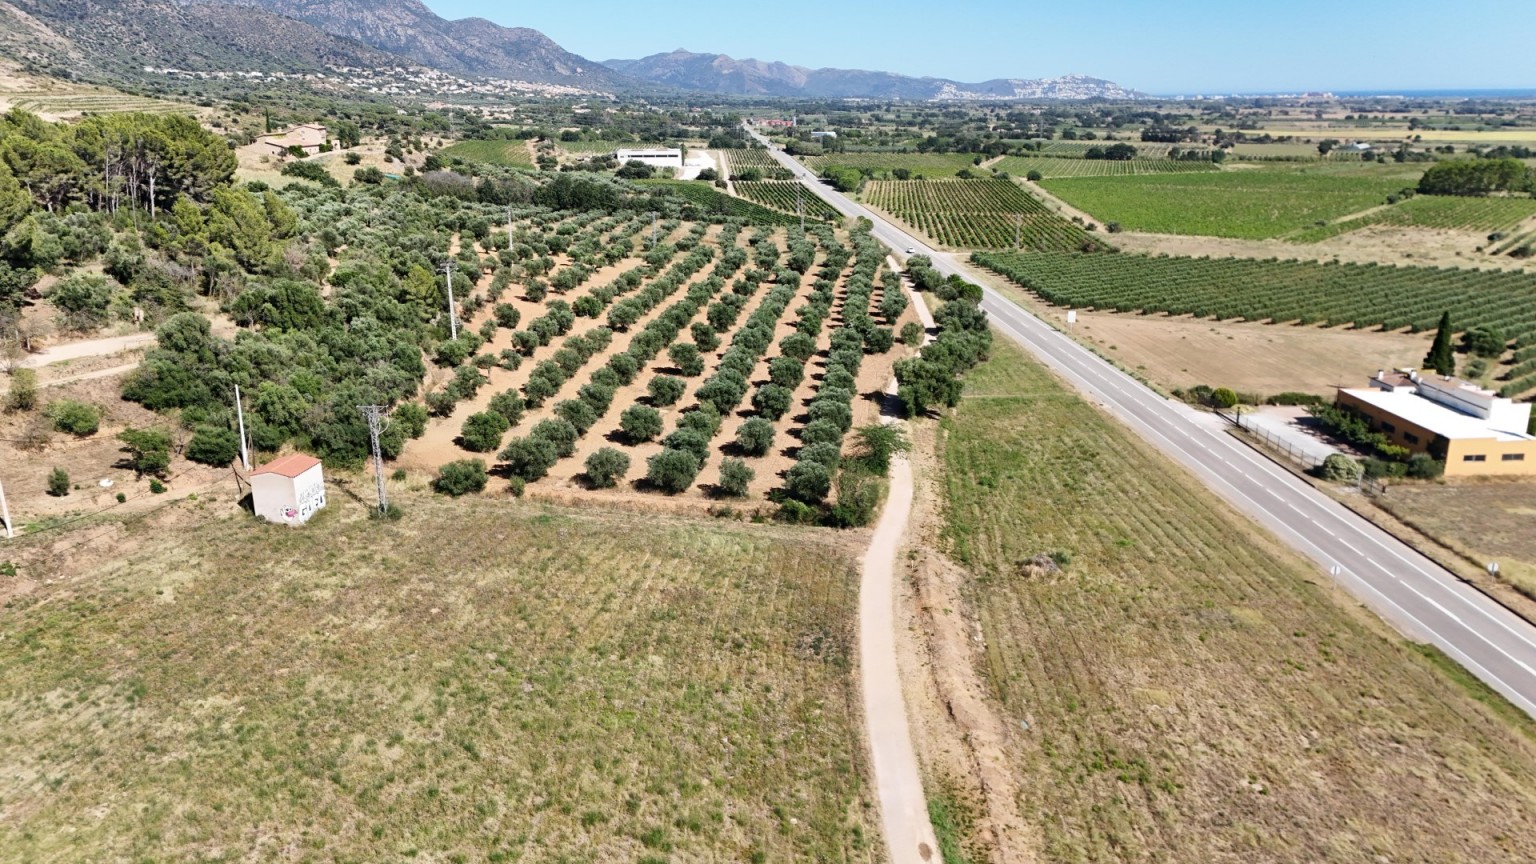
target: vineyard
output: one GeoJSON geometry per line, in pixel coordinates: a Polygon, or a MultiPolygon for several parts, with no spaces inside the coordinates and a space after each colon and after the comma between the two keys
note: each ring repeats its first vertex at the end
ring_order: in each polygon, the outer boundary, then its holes
{"type": "Polygon", "coordinates": [[[1536,198],[1495,198],[1428,196],[1415,196],[1397,204],[1381,208],[1363,215],[1305,229],[1285,238],[1299,243],[1313,243],[1371,226],[1455,230],[1481,233],[1510,232],[1526,220],[1536,216],[1536,198]]]}
{"type": "Polygon", "coordinates": [[[667,180],[642,180],[634,182],[643,187],[665,190],[690,202],[701,210],[702,214],[742,219],[755,224],[772,225],[798,224],[798,217],[786,212],[768,208],[754,202],[730,196],[706,182],[667,180]]]}
{"type": "Polygon", "coordinates": [[[1211,172],[1220,168],[1210,161],[1188,161],[1152,158],[1139,158],[1128,160],[1094,160],[1048,156],[1007,156],[989,167],[1021,178],[1033,171],[1039,172],[1044,179],[1088,177],[1126,176],[1194,172],[1211,172]]]}
{"type": "Polygon", "coordinates": [[[1488,326],[1516,340],[1511,366],[1502,372],[1502,396],[1519,396],[1536,389],[1536,275],[1505,271],[1258,260],[1063,254],[1025,255],[977,253],[972,260],[997,272],[1053,304],[1082,308],[1310,325],[1367,327],[1418,332],[1434,329],[1442,312],[1448,311],[1458,331],[1488,326]]]}
{"type": "Polygon", "coordinates": [[[526,142],[514,140],[465,140],[456,143],[440,151],[439,156],[445,160],[460,159],[468,163],[473,163],[532,168],[533,162],[526,142]]]}
{"type": "Polygon", "coordinates": [[[610,154],[621,148],[634,149],[662,145],[649,145],[636,142],[612,141],[598,140],[596,141],[555,141],[555,146],[560,150],[571,155],[581,157],[610,154]]]}
{"type": "Polygon", "coordinates": [[[127,113],[196,113],[199,109],[193,105],[127,94],[104,92],[59,93],[43,91],[6,94],[11,107],[31,112],[51,115],[127,113]]]}
{"type": "Polygon", "coordinates": [[[1035,250],[1077,250],[1095,241],[1080,227],[1064,219],[1010,180],[914,180],[906,181],[869,181],[862,195],[867,202],[914,227],[944,247],[1001,249],[1014,247],[1016,228],[1024,248],[1035,250]],[[1021,228],[1015,221],[1022,217],[1021,228]]]}
{"type": "Polygon", "coordinates": [[[1048,157],[1083,159],[1089,150],[1096,148],[1104,148],[1117,143],[1128,143],[1136,148],[1138,159],[1168,159],[1172,150],[1177,147],[1181,152],[1198,151],[1206,154],[1211,150],[1208,146],[1187,143],[1181,144],[1136,141],[1118,142],[1106,140],[1084,141],[1069,141],[1053,140],[1045,143],[1039,154],[1048,157]]]}
{"type": "Polygon", "coordinates": [[[737,176],[751,169],[760,173],[762,180],[784,180],[793,179],[792,172],[780,165],[765,149],[754,148],[750,149],[730,149],[718,151],[723,154],[727,164],[728,175],[737,176]]]}
{"type": "Polygon", "coordinates": [[[839,221],[842,217],[838,212],[816,195],[794,181],[738,181],[733,184],[734,191],[741,197],[770,208],[790,213],[797,213],[797,189],[800,190],[798,200],[802,202],[806,218],[822,221],[839,221]]]}
{"type": "Polygon", "coordinates": [[[1302,169],[1284,168],[1211,171],[1167,175],[1046,180],[1042,185],[1053,194],[1101,220],[1119,222],[1126,230],[1253,239],[1272,238],[1385,203],[1386,197],[1416,183],[1417,170],[1392,166],[1384,168],[1351,166],[1345,170],[1330,170],[1331,165],[1302,169]]]}
{"type": "Polygon", "coordinates": [[[831,155],[804,158],[804,163],[815,173],[819,174],[826,168],[830,166],[868,170],[881,177],[890,177],[892,172],[899,169],[910,171],[913,177],[936,178],[952,178],[959,170],[983,171],[975,165],[975,155],[958,153],[842,153],[831,155]]]}

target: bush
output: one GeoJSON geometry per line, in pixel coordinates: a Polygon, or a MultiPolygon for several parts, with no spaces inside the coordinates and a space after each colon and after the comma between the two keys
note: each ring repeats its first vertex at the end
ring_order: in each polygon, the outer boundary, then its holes
{"type": "Polygon", "coordinates": [[[198,430],[187,444],[185,452],[187,458],[192,461],[211,466],[226,466],[233,462],[239,454],[240,442],[236,432],[226,428],[213,428],[205,427],[198,430]]]}
{"type": "Polygon", "coordinates": [[[437,476],[432,482],[432,487],[436,492],[454,497],[470,493],[478,493],[484,489],[488,481],[485,463],[479,459],[466,459],[451,462],[441,467],[437,476]]]}
{"type": "Polygon", "coordinates": [[[747,495],[748,488],[755,476],[754,472],[742,459],[728,458],[722,461],[720,468],[720,476],[717,486],[720,494],[730,497],[742,498],[747,495]]]}
{"type": "Polygon", "coordinates": [[[858,459],[860,463],[872,472],[882,476],[888,471],[891,458],[894,454],[907,451],[910,447],[910,441],[900,427],[896,426],[876,423],[861,427],[854,433],[859,450],[858,459]]]}
{"type": "Polygon", "coordinates": [[[38,391],[38,379],[36,371],[31,369],[18,367],[11,370],[11,384],[6,401],[6,409],[10,411],[29,411],[36,407],[38,391]]]}
{"type": "Polygon", "coordinates": [[[816,353],[815,339],[805,334],[796,332],[789,335],[780,340],[779,347],[783,356],[790,357],[804,364],[816,353]]]}
{"type": "Polygon", "coordinates": [[[628,455],[612,447],[603,447],[589,456],[585,462],[585,469],[588,480],[597,488],[611,488],[628,473],[630,465],[630,459],[628,455]]]}
{"type": "Polygon", "coordinates": [[[101,416],[100,411],[95,405],[75,400],[60,400],[49,405],[47,414],[56,431],[83,437],[91,435],[98,431],[101,416]]]}
{"type": "Polygon", "coordinates": [[[506,421],[508,429],[515,426],[521,421],[526,409],[526,404],[521,395],[514,390],[506,390],[492,397],[488,405],[488,411],[501,416],[506,421]]]}
{"type": "Polygon", "coordinates": [[[684,377],[696,377],[704,372],[705,364],[697,345],[690,343],[675,343],[668,348],[668,357],[684,377]]]}
{"type": "Polygon", "coordinates": [[[1410,478],[1427,480],[1436,479],[1444,474],[1444,463],[1426,454],[1421,453],[1413,456],[1408,460],[1406,474],[1410,478]]]}
{"type": "Polygon", "coordinates": [[[495,452],[500,446],[502,437],[511,426],[503,415],[494,411],[486,411],[470,415],[465,421],[461,429],[461,442],[464,448],[473,452],[484,453],[495,452]]]}
{"type": "Polygon", "coordinates": [[[835,472],[841,460],[841,449],[838,444],[822,442],[810,445],[802,448],[799,452],[799,461],[812,461],[817,462],[827,468],[829,472],[835,472]]]}
{"type": "Polygon", "coordinates": [[[118,438],[125,446],[120,450],[126,454],[124,466],[140,475],[163,475],[169,465],[171,441],[169,433],[162,429],[151,429],[137,430],[130,428],[119,434],[118,438]]]}
{"type": "Polygon", "coordinates": [[[830,490],[831,484],[831,474],[825,466],[818,462],[810,461],[801,461],[792,467],[787,474],[785,488],[791,497],[806,504],[817,504],[823,501],[830,490]]]}
{"type": "Polygon", "coordinates": [[[669,449],[678,449],[685,450],[691,453],[701,465],[707,459],[709,451],[709,437],[695,429],[685,428],[679,428],[667,436],[662,442],[663,446],[669,449]]]}
{"type": "Polygon", "coordinates": [[[405,403],[396,407],[390,417],[391,422],[399,426],[407,437],[414,439],[419,438],[424,432],[429,415],[426,407],[417,403],[405,403]]]}
{"type": "Polygon", "coordinates": [[[159,479],[151,477],[149,485],[149,489],[152,494],[162,494],[167,491],[167,487],[159,479]]]}
{"type": "Polygon", "coordinates": [[[1041,172],[1037,170],[1032,170],[1026,173],[1026,179],[1031,182],[1038,182],[1042,180],[1043,176],[1041,172]]]}
{"type": "Polygon", "coordinates": [[[1210,399],[1212,406],[1219,409],[1230,409],[1236,406],[1239,400],[1238,396],[1232,389],[1225,387],[1220,387],[1212,391],[1210,399]]]}
{"type": "Polygon", "coordinates": [[[924,329],[918,322],[908,322],[902,326],[900,333],[900,338],[903,344],[914,347],[921,346],[925,335],[924,329]]]}
{"type": "Polygon", "coordinates": [[[808,415],[811,422],[826,421],[836,426],[840,433],[845,433],[852,425],[852,410],[848,404],[834,399],[819,399],[811,404],[808,415]]]}
{"type": "Polygon", "coordinates": [[[652,404],[659,406],[668,406],[676,403],[682,396],[685,391],[686,387],[683,381],[675,377],[662,375],[654,378],[650,381],[647,388],[652,404]]]}
{"type": "Polygon", "coordinates": [[[1286,391],[1272,395],[1266,400],[1266,404],[1280,406],[1309,406],[1323,404],[1327,401],[1324,397],[1313,394],[1291,391],[1286,391]]]}
{"type": "Polygon", "coordinates": [[[1336,453],[1328,456],[1319,468],[1318,473],[1321,478],[1330,482],[1349,483],[1357,483],[1361,478],[1363,471],[1363,466],[1357,461],[1342,454],[1336,453]]]}
{"type": "Polygon", "coordinates": [[[843,432],[836,424],[829,420],[817,420],[807,424],[801,432],[801,443],[807,446],[819,443],[830,443],[837,444],[841,442],[843,432]]]}
{"type": "Polygon", "coordinates": [[[752,402],[754,409],[762,416],[775,421],[781,418],[788,412],[793,400],[793,394],[790,389],[776,384],[768,384],[759,388],[753,395],[752,402]]]}
{"type": "Polygon", "coordinates": [[[764,418],[756,417],[747,420],[740,426],[737,433],[736,442],[745,454],[751,456],[762,456],[769,452],[772,447],[775,435],[775,430],[773,424],[764,418]]]}
{"type": "Polygon", "coordinates": [[[620,428],[630,442],[636,444],[653,439],[661,433],[663,426],[661,415],[652,407],[641,405],[634,405],[624,411],[620,418],[620,428]]]}
{"type": "Polygon", "coordinates": [[[529,482],[535,481],[545,476],[559,458],[555,444],[542,438],[530,436],[513,440],[499,455],[500,460],[507,462],[510,473],[516,478],[529,482]]]}
{"type": "Polygon", "coordinates": [[[768,369],[771,383],[787,390],[792,390],[800,384],[804,376],[804,368],[803,363],[791,357],[781,356],[770,361],[768,369]]]}
{"type": "Polygon", "coordinates": [[[69,494],[71,486],[70,476],[63,468],[54,467],[49,475],[47,483],[47,494],[54,497],[63,497],[69,494]]]}
{"type": "Polygon", "coordinates": [[[520,312],[514,305],[501,302],[494,307],[494,320],[499,327],[507,329],[516,329],[520,320],[520,312]]]}
{"type": "Polygon", "coordinates": [[[649,458],[647,478],[649,482],[668,494],[676,494],[684,491],[692,485],[700,469],[700,460],[691,451],[669,447],[649,458]]]}
{"type": "Polygon", "coordinates": [[[838,475],[836,486],[836,502],[829,514],[832,524],[844,528],[864,527],[873,521],[881,498],[882,484],[878,478],[864,471],[848,470],[838,475]]]}
{"type": "Polygon", "coordinates": [[[530,437],[537,438],[548,441],[553,445],[558,456],[564,458],[569,456],[574,452],[576,440],[580,437],[574,426],[564,419],[550,419],[542,421],[534,426],[530,432],[530,437]]]}
{"type": "Polygon", "coordinates": [[[578,399],[561,401],[554,406],[554,414],[572,425],[579,434],[584,434],[597,421],[597,413],[588,402],[578,399]]]}

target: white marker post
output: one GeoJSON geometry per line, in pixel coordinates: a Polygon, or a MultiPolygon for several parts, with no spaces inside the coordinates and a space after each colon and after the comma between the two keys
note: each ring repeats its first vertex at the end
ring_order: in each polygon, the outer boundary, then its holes
{"type": "Polygon", "coordinates": [[[5,496],[3,486],[3,482],[0,482],[0,518],[3,518],[5,531],[7,539],[12,539],[14,535],[7,502],[5,496]]]}

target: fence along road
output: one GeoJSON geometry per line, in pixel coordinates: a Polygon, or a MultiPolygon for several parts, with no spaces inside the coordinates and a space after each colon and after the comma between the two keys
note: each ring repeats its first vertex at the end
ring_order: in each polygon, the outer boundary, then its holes
{"type": "MultiPolygon", "coordinates": [[[[1341,568],[1337,583],[1412,639],[1433,644],[1532,717],[1536,717],[1536,628],[1407,546],[1222,431],[1203,424],[1194,408],[1167,400],[988,287],[981,303],[994,327],[1026,349],[1158,449],[1187,468],[1207,486],[1327,572],[1334,566],[1341,568]]],[[[818,181],[801,165],[749,129],[808,188],[845,215],[870,219],[875,237],[897,252],[910,248],[931,258],[937,271],[984,282],[953,256],[935,251],[882,218],[818,181]]]]}

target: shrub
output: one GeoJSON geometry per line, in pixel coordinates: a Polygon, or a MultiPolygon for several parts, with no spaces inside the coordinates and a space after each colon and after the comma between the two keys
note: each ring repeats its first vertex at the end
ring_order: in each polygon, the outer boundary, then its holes
{"type": "Polygon", "coordinates": [[[791,391],[800,384],[804,376],[804,368],[803,363],[791,357],[782,356],[773,359],[770,363],[768,369],[771,383],[791,391]]]}
{"type": "Polygon", "coordinates": [[[38,390],[38,379],[36,371],[31,369],[18,367],[11,370],[11,384],[6,401],[6,409],[10,411],[29,411],[36,407],[38,390]]]}
{"type": "Polygon", "coordinates": [[[94,434],[99,429],[100,411],[96,406],[76,400],[60,400],[49,405],[47,414],[56,431],[83,437],[94,434]]]}
{"type": "Polygon", "coordinates": [[[561,401],[555,405],[553,410],[557,417],[567,422],[580,434],[584,434],[596,422],[597,413],[588,402],[578,399],[561,401]]]}
{"type": "Polygon", "coordinates": [[[521,421],[526,409],[526,404],[522,396],[514,390],[506,390],[492,397],[488,405],[488,411],[501,416],[506,422],[508,428],[514,427],[521,421]]]}
{"type": "Polygon", "coordinates": [[[668,406],[677,402],[682,396],[686,388],[683,381],[675,377],[662,375],[652,379],[647,386],[649,396],[653,405],[662,406],[668,406]]]}
{"type": "Polygon", "coordinates": [[[1426,454],[1421,453],[1413,456],[1408,460],[1406,474],[1410,478],[1427,480],[1439,478],[1444,472],[1444,463],[1426,454]]]}
{"type": "Polygon", "coordinates": [[[711,403],[702,403],[696,410],[685,413],[679,420],[678,429],[690,429],[698,432],[707,439],[712,437],[718,430],[721,420],[721,416],[711,403]]]}
{"type": "Polygon", "coordinates": [[[882,484],[876,476],[860,470],[847,470],[838,475],[836,483],[836,502],[829,512],[830,521],[838,527],[849,528],[866,526],[874,519],[882,492],[882,484]]]}
{"type": "Polygon", "coordinates": [[[861,427],[855,432],[855,439],[859,450],[858,459],[861,464],[874,473],[883,475],[888,471],[893,454],[907,451],[910,447],[910,441],[899,426],[876,423],[861,427]]]}
{"type": "Polygon", "coordinates": [[[761,387],[754,393],[752,403],[755,410],[761,415],[771,420],[778,420],[788,412],[793,400],[793,395],[791,389],[775,384],[769,384],[761,387]]]}
{"type": "Polygon", "coordinates": [[[539,438],[550,442],[555,448],[557,454],[561,459],[569,456],[574,452],[576,440],[580,437],[574,426],[564,419],[548,419],[536,424],[530,432],[530,437],[539,438]]]}
{"type": "Polygon", "coordinates": [[[647,475],[649,482],[668,494],[676,494],[684,491],[692,485],[700,469],[700,460],[691,451],[669,447],[659,453],[650,457],[647,463],[648,470],[647,475]]]}
{"type": "Polygon", "coordinates": [[[848,404],[834,399],[819,399],[810,405],[809,412],[809,418],[811,422],[826,421],[836,426],[840,433],[844,433],[852,426],[852,410],[848,404]]]}
{"type": "Polygon", "coordinates": [[[487,484],[488,480],[485,463],[479,459],[467,459],[451,462],[441,467],[437,476],[432,482],[432,487],[436,492],[454,497],[482,491],[487,484]]]}
{"type": "Polygon", "coordinates": [[[865,353],[878,354],[888,352],[894,343],[893,331],[889,328],[881,327],[873,327],[865,332],[863,343],[865,353]]]}
{"type": "Polygon", "coordinates": [[[775,430],[773,424],[764,418],[756,417],[747,420],[740,426],[737,433],[736,442],[743,452],[750,456],[762,456],[769,452],[772,447],[775,435],[775,430]]]}
{"type": "Polygon", "coordinates": [[[531,436],[515,439],[506,446],[499,455],[500,459],[508,463],[510,473],[515,477],[531,483],[543,477],[559,458],[555,444],[545,439],[531,436]]]}
{"type": "Polygon", "coordinates": [[[827,468],[819,462],[809,461],[801,461],[792,467],[787,474],[785,487],[790,497],[807,504],[817,504],[823,501],[830,490],[831,482],[831,475],[827,468]]]}
{"type": "Polygon", "coordinates": [[[1328,456],[1319,468],[1319,476],[1323,479],[1331,482],[1350,483],[1357,483],[1361,478],[1363,471],[1363,466],[1357,461],[1340,453],[1335,453],[1328,456]]]}
{"type": "Polygon", "coordinates": [[[827,468],[829,472],[835,472],[841,460],[841,449],[838,444],[824,442],[814,444],[801,448],[798,457],[800,461],[815,461],[827,468]]]}
{"type": "Polygon", "coordinates": [[[465,421],[461,429],[461,442],[464,447],[472,452],[485,453],[493,452],[500,446],[502,437],[511,425],[503,415],[494,411],[486,411],[470,415],[465,421]]]}
{"type": "Polygon", "coordinates": [[[187,444],[185,452],[187,458],[192,461],[211,466],[227,466],[239,455],[240,443],[236,432],[226,428],[213,428],[205,427],[198,430],[187,444]]]}
{"type": "Polygon", "coordinates": [[[1037,170],[1032,170],[1026,173],[1026,179],[1031,182],[1038,182],[1042,180],[1043,176],[1041,172],[1037,170]]]}
{"type": "Polygon", "coordinates": [[[610,358],[607,368],[611,369],[617,377],[620,384],[627,385],[633,382],[640,368],[640,363],[635,357],[627,353],[619,353],[610,358]]]}
{"type": "Polygon", "coordinates": [[[840,443],[843,435],[842,431],[836,424],[829,420],[817,420],[807,424],[801,432],[801,443],[807,446],[819,443],[840,443]]]}
{"type": "Polygon", "coordinates": [[[152,494],[163,494],[168,488],[159,479],[151,477],[149,485],[149,489],[152,494]]]}
{"type": "Polygon", "coordinates": [[[727,458],[721,462],[719,481],[717,485],[720,494],[730,497],[742,498],[747,495],[748,488],[755,476],[754,472],[744,461],[734,458],[727,458]]]}
{"type": "Polygon", "coordinates": [[[672,344],[668,349],[668,358],[684,377],[696,377],[704,372],[705,364],[698,346],[691,343],[681,342],[672,344]]]}
{"type": "Polygon", "coordinates": [[[661,415],[652,407],[641,405],[634,405],[624,411],[620,418],[620,428],[630,442],[636,444],[653,439],[661,433],[663,426],[661,415]]]}
{"type": "Polygon", "coordinates": [[[54,467],[49,475],[47,483],[47,494],[54,497],[63,497],[69,494],[71,486],[69,474],[62,468],[54,467]]]}
{"type": "Polygon", "coordinates": [[[816,352],[815,339],[803,333],[792,333],[779,341],[779,347],[783,355],[797,360],[802,364],[808,361],[816,352]]]}
{"type": "Polygon", "coordinates": [[[1212,391],[1210,399],[1213,406],[1219,409],[1229,409],[1234,407],[1238,404],[1239,398],[1235,391],[1230,388],[1224,387],[1220,387],[1212,391]]]}
{"type": "Polygon", "coordinates": [[[138,430],[130,428],[118,434],[118,438],[125,446],[120,450],[125,453],[124,466],[140,475],[162,475],[169,466],[171,441],[169,433],[162,429],[148,429],[138,430]]]}
{"type": "Polygon", "coordinates": [[[709,438],[698,430],[687,428],[679,428],[667,436],[662,442],[663,446],[669,449],[678,449],[687,451],[694,455],[697,461],[701,464],[707,459],[709,448],[709,438]]]}
{"type": "Polygon", "coordinates": [[[413,439],[421,437],[424,432],[429,415],[426,407],[416,403],[405,403],[396,407],[392,413],[390,418],[392,422],[400,427],[406,436],[413,439]]]}
{"type": "Polygon", "coordinates": [[[520,321],[520,312],[514,305],[501,302],[494,307],[494,320],[498,326],[507,329],[515,329],[520,321]]]}
{"type": "Polygon", "coordinates": [[[628,455],[612,447],[603,447],[590,455],[585,462],[585,469],[588,480],[597,488],[612,488],[629,471],[630,459],[628,455]]]}

